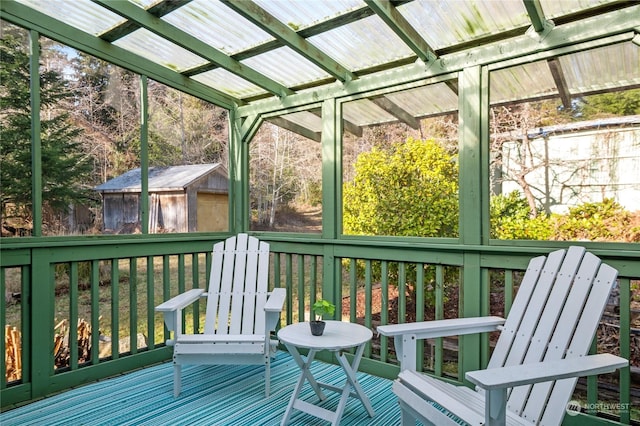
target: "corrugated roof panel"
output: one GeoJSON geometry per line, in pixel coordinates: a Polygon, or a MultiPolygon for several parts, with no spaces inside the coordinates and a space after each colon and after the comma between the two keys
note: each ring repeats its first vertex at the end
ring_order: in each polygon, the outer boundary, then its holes
{"type": "Polygon", "coordinates": [[[365,99],[363,99],[345,103],[343,107],[343,115],[344,119],[356,125],[361,126],[380,124],[397,121],[397,118],[387,112],[369,100],[365,99]]]}
{"type": "Polygon", "coordinates": [[[121,16],[106,10],[100,6],[88,0],[50,0],[46,1],[38,0],[16,0],[19,2],[81,30],[94,35],[98,35],[111,28],[125,21],[121,16]]]}
{"type": "Polygon", "coordinates": [[[512,67],[491,72],[490,79],[490,101],[492,104],[518,100],[527,98],[558,93],[552,74],[546,61],[539,61],[519,66],[512,67]]]}
{"type": "Polygon", "coordinates": [[[153,6],[158,3],[160,3],[164,0],[128,0],[131,2],[141,7],[141,8],[148,9],[148,8],[153,6]]]}
{"type": "Polygon", "coordinates": [[[351,71],[356,71],[389,62],[409,57],[414,55],[410,48],[377,16],[370,16],[363,19],[328,31],[308,39],[313,44],[325,52],[338,62],[351,71]]]}
{"type": "Polygon", "coordinates": [[[458,109],[458,98],[454,91],[444,83],[438,83],[430,85],[385,95],[395,104],[415,117],[421,117],[446,112],[454,111],[458,109]]]}
{"type": "Polygon", "coordinates": [[[288,47],[282,47],[244,60],[243,59],[242,63],[274,80],[279,82],[289,87],[299,85],[313,81],[323,79],[330,77],[328,73],[294,51],[288,47]]]}
{"type": "Polygon", "coordinates": [[[603,4],[615,2],[618,0],[561,0],[563,1],[555,0],[539,0],[546,18],[548,19],[552,19],[556,17],[566,15],[603,4]]]}
{"type": "Polygon", "coordinates": [[[277,1],[269,0],[255,0],[257,4],[279,20],[296,30],[302,29],[336,16],[342,15],[346,12],[364,7],[365,3],[360,0],[330,0],[316,1],[282,0],[277,1]]]}
{"type": "Polygon", "coordinates": [[[562,67],[571,93],[579,93],[618,87],[628,85],[640,84],[640,48],[630,42],[603,47],[560,57],[559,59],[562,67]]]}
{"type": "Polygon", "coordinates": [[[251,97],[267,93],[265,90],[221,68],[219,68],[207,72],[195,75],[191,78],[213,88],[237,98],[242,98],[251,97]]]}
{"type": "Polygon", "coordinates": [[[434,50],[469,41],[480,37],[523,26],[529,25],[530,21],[522,1],[482,1],[466,0],[446,1],[416,0],[400,6],[397,8],[407,20],[420,34],[434,50]]]}
{"type": "Polygon", "coordinates": [[[250,22],[243,18],[221,2],[208,0],[194,0],[162,18],[162,19],[220,50],[230,55],[274,39],[269,34],[250,22]]]}
{"type": "Polygon", "coordinates": [[[113,44],[123,48],[171,69],[178,71],[185,70],[208,62],[201,57],[190,52],[145,29],[139,29],[113,42],[113,44]]]}
{"type": "Polygon", "coordinates": [[[316,132],[322,132],[322,120],[320,116],[307,111],[298,112],[282,115],[282,118],[309,129],[316,132]]]}

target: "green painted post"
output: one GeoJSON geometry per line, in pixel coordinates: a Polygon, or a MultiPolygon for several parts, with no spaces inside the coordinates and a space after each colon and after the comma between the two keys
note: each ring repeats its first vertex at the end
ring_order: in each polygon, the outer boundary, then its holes
{"type": "MultiPolygon", "coordinates": [[[[322,154],[322,203],[323,207],[322,220],[322,238],[328,240],[335,240],[339,235],[341,197],[341,145],[342,119],[341,108],[334,98],[322,102],[322,130],[321,134],[322,154]]],[[[322,297],[335,303],[340,300],[341,292],[341,260],[334,256],[333,247],[325,244],[323,258],[323,280],[322,297]]],[[[337,308],[333,318],[338,319],[341,314],[337,308]]]]}
{"type": "Polygon", "coordinates": [[[32,191],[32,219],[33,223],[32,234],[33,238],[42,236],[42,180],[41,135],[40,108],[40,83],[39,64],[40,56],[39,33],[33,30],[30,33],[30,95],[31,117],[31,131],[32,191]]]}
{"type": "Polygon", "coordinates": [[[139,80],[140,84],[140,156],[141,178],[140,208],[141,210],[141,230],[142,234],[149,234],[149,208],[148,173],[149,164],[148,139],[148,83],[146,75],[141,75],[139,80]]]}
{"type": "MultiPolygon", "coordinates": [[[[488,178],[488,129],[482,122],[487,119],[489,110],[488,81],[488,70],[479,66],[465,68],[459,75],[459,108],[460,126],[459,130],[460,208],[460,240],[465,245],[478,245],[488,243],[488,178]]],[[[482,290],[483,276],[480,266],[480,253],[467,252],[463,256],[463,275],[461,281],[461,316],[466,317],[483,315],[482,290]]],[[[481,368],[481,338],[477,335],[467,335],[460,338],[458,375],[462,381],[465,372],[481,368]]]]}
{"type": "Polygon", "coordinates": [[[229,111],[229,131],[228,187],[229,231],[236,232],[243,228],[242,209],[242,199],[244,192],[241,185],[241,180],[242,158],[243,154],[242,147],[242,135],[241,131],[243,119],[236,116],[236,110],[234,109],[229,111]]]}

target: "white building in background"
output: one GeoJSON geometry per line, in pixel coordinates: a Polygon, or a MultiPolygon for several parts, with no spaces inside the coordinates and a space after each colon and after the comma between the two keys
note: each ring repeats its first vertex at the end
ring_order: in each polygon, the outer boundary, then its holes
{"type": "Polygon", "coordinates": [[[640,210],[640,116],[627,116],[550,126],[530,131],[528,135],[529,146],[527,151],[521,140],[504,143],[502,151],[502,184],[499,192],[507,194],[515,190],[522,192],[522,188],[513,178],[524,168],[528,171],[525,178],[538,202],[548,211],[556,213],[564,213],[571,207],[587,202],[599,202],[606,198],[612,198],[629,211],[640,210]]]}

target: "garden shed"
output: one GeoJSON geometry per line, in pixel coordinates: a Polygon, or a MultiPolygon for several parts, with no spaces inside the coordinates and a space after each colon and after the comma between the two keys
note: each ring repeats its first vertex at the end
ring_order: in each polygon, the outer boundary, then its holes
{"type": "MultiPolygon", "coordinates": [[[[228,214],[228,182],[227,171],[220,163],[161,167],[150,167],[148,173],[149,213],[149,229],[150,233],[167,232],[222,231],[227,230],[228,214]]],[[[138,229],[141,219],[141,168],[135,168],[94,188],[102,194],[102,211],[103,231],[111,233],[131,233],[138,229]]]]}

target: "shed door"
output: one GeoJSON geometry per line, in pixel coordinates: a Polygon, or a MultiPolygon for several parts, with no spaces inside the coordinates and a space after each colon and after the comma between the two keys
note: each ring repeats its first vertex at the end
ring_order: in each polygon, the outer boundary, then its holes
{"type": "Polygon", "coordinates": [[[197,195],[197,231],[228,231],[228,198],[227,194],[216,194],[200,192],[197,195]]]}

